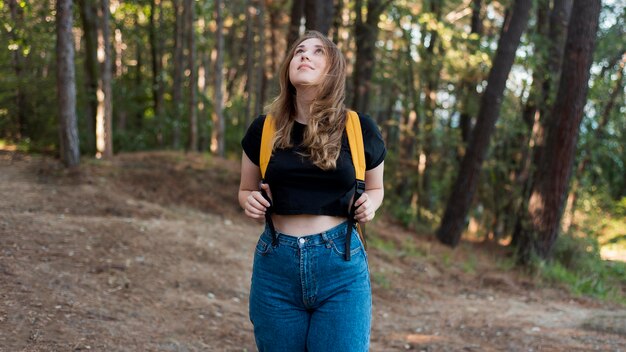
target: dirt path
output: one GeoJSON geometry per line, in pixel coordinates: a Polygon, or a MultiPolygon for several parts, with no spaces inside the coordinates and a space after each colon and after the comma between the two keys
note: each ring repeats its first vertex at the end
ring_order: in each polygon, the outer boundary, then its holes
{"type": "MultiPolygon", "coordinates": [[[[175,153],[147,153],[122,155],[109,162],[84,161],[79,171],[67,172],[51,159],[0,151],[0,351],[255,351],[247,310],[248,290],[253,249],[261,226],[243,218],[236,206],[237,163],[175,153]]],[[[381,221],[367,228],[381,243],[369,251],[374,297],[372,351],[626,351],[626,313],[623,308],[587,299],[575,298],[560,290],[539,287],[529,279],[512,271],[499,270],[494,263],[497,250],[466,243],[454,251],[381,221]]]]}

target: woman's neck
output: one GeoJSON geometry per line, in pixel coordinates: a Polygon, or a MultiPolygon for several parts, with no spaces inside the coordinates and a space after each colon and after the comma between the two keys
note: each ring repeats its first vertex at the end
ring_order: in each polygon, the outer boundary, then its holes
{"type": "MultiPolygon", "coordinates": [[[[298,89],[296,97],[296,111],[297,115],[295,120],[300,123],[307,124],[310,117],[310,108],[315,96],[316,91],[315,93],[314,89],[298,89]]],[[[308,88],[313,88],[312,86],[308,88]]]]}

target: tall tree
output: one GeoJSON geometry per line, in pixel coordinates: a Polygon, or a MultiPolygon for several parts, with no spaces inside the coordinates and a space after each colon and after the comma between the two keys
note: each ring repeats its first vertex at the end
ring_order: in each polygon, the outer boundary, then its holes
{"type": "Polygon", "coordinates": [[[300,28],[303,16],[304,16],[304,10],[305,0],[292,0],[292,5],[290,15],[290,23],[288,31],[287,42],[287,47],[288,49],[295,40],[299,37],[300,33],[300,28]]]}
{"type": "Polygon", "coordinates": [[[255,112],[261,112],[264,103],[266,99],[267,91],[266,92],[267,82],[266,67],[265,69],[264,59],[266,55],[265,16],[266,8],[264,0],[260,0],[258,4],[257,22],[259,37],[259,50],[257,63],[256,82],[256,91],[257,97],[255,100],[255,112]]]}
{"type": "MultiPolygon", "coordinates": [[[[463,142],[468,143],[473,124],[471,109],[471,104],[476,97],[476,91],[475,87],[478,82],[477,81],[468,62],[466,67],[468,72],[462,77],[460,91],[465,95],[461,98],[460,115],[460,121],[459,125],[463,142]]],[[[472,9],[471,28],[468,43],[470,54],[474,54],[479,48],[480,37],[482,36],[483,29],[481,13],[482,5],[482,0],[472,0],[471,5],[472,9]]]]}
{"type": "Polygon", "coordinates": [[[76,115],[76,94],[74,60],[74,50],[72,32],[72,0],[57,0],[56,7],[57,43],[56,47],[57,63],[57,91],[59,118],[60,152],[61,159],[64,164],[69,167],[75,166],[79,164],[80,157],[76,115]]]}
{"type": "Polygon", "coordinates": [[[97,95],[98,87],[98,77],[99,73],[97,53],[98,45],[98,36],[97,5],[95,0],[78,0],[81,16],[83,32],[84,51],[84,63],[85,77],[84,82],[85,88],[86,102],[84,118],[87,132],[84,136],[82,145],[86,152],[93,154],[96,150],[96,116],[98,109],[98,99],[97,95]]]}
{"type": "Polygon", "coordinates": [[[113,130],[112,123],[112,69],[111,54],[110,17],[109,0],[102,0],[98,9],[99,24],[98,33],[98,60],[100,64],[100,73],[98,81],[98,93],[97,91],[98,105],[96,119],[96,138],[97,156],[108,158],[113,156],[113,145],[112,134],[113,130]]]}
{"type": "Polygon", "coordinates": [[[466,153],[463,159],[440,225],[437,231],[437,236],[440,241],[451,246],[457,246],[465,226],[465,221],[478,183],[478,179],[499,114],[506,82],[514,60],[516,51],[522,34],[527,26],[532,0],[516,0],[511,13],[506,16],[498,43],[498,47],[493,62],[493,66],[489,74],[485,91],[482,97],[479,113],[466,153]]]}
{"type": "Polygon", "coordinates": [[[442,59],[444,55],[438,29],[442,14],[442,8],[444,1],[438,0],[430,0],[428,10],[431,15],[431,25],[433,29],[428,32],[428,40],[424,42],[423,54],[424,62],[421,72],[424,96],[424,104],[423,146],[424,169],[421,178],[422,184],[420,188],[419,200],[420,206],[428,210],[432,210],[432,197],[431,186],[432,162],[434,149],[435,113],[437,105],[436,97],[438,89],[442,67],[442,59]]]}
{"type": "Polygon", "coordinates": [[[224,36],[223,5],[222,0],[216,0],[215,3],[216,25],[216,32],[217,43],[215,69],[215,92],[213,128],[212,147],[213,152],[220,156],[225,156],[225,123],[223,111],[223,72],[224,50],[224,36]]]}
{"type": "Polygon", "coordinates": [[[253,29],[254,25],[253,20],[253,16],[256,12],[256,9],[251,0],[247,0],[246,7],[246,81],[244,89],[244,95],[246,103],[246,107],[244,115],[245,121],[244,126],[247,128],[250,124],[252,112],[251,111],[253,95],[253,90],[254,68],[256,60],[255,61],[256,48],[254,44],[254,38],[253,29]]]}
{"type": "Polygon", "coordinates": [[[182,3],[185,0],[172,0],[172,4],[174,8],[175,18],[174,41],[173,70],[172,103],[173,112],[172,117],[172,144],[175,149],[180,148],[181,139],[180,130],[182,114],[184,104],[182,99],[183,93],[183,78],[184,56],[184,30],[185,16],[182,3]]]}
{"type": "Polygon", "coordinates": [[[600,0],[574,0],[571,20],[569,25],[562,72],[556,100],[550,112],[553,117],[548,127],[545,146],[534,172],[534,181],[525,219],[522,223],[523,228],[518,246],[518,252],[521,263],[527,262],[535,255],[544,259],[549,257],[553,245],[557,237],[565,198],[573,165],[579,129],[588,90],[589,70],[591,66],[601,6],[600,0]]]}
{"type": "Polygon", "coordinates": [[[152,96],[154,113],[157,121],[157,142],[161,147],[163,144],[163,132],[164,104],[163,100],[164,90],[164,85],[162,73],[163,69],[162,58],[162,49],[161,42],[157,37],[157,30],[161,28],[162,18],[163,13],[162,11],[161,0],[150,0],[149,32],[150,48],[152,76],[152,96]]]}
{"type": "Polygon", "coordinates": [[[334,11],[333,0],[305,0],[305,7],[306,29],[309,30],[315,30],[320,32],[325,35],[328,35],[330,29],[333,23],[334,11]]]}
{"type": "Polygon", "coordinates": [[[198,151],[199,147],[198,138],[197,96],[197,72],[195,62],[195,32],[194,28],[195,14],[194,0],[185,0],[186,16],[186,33],[188,50],[187,63],[187,69],[190,71],[189,78],[189,144],[188,148],[192,151],[198,151]]]}
{"type": "MultiPolygon", "coordinates": [[[[12,63],[17,83],[15,95],[15,102],[18,125],[16,139],[26,137],[27,125],[27,113],[25,110],[25,103],[26,99],[22,82],[23,78],[24,58],[22,54],[22,50],[21,45],[17,45],[12,51],[12,63]]],[[[16,0],[8,0],[8,2],[13,28],[10,29],[9,35],[14,43],[20,43],[18,36],[19,29],[24,25],[23,20],[23,11],[16,0]]]]}
{"type": "MultiPolygon", "coordinates": [[[[521,160],[515,174],[516,183],[521,186],[521,204],[522,208],[526,207],[530,196],[530,190],[532,186],[532,165],[540,158],[545,142],[546,127],[550,122],[551,115],[546,113],[554,98],[559,77],[566,38],[567,27],[573,0],[555,0],[551,9],[549,0],[541,0],[537,9],[537,14],[535,42],[536,59],[533,75],[533,81],[529,96],[522,112],[522,119],[528,127],[521,160]]],[[[518,208],[510,207],[508,211],[508,217],[513,219],[514,226],[512,244],[515,245],[518,241],[521,229],[521,220],[518,208]]]]}
{"type": "Polygon", "coordinates": [[[572,181],[572,185],[568,196],[565,209],[566,213],[563,220],[562,228],[564,233],[567,233],[574,220],[574,216],[577,202],[581,186],[581,180],[585,171],[590,163],[595,146],[599,145],[605,132],[606,127],[609,123],[612,112],[616,105],[619,96],[624,94],[624,70],[626,63],[626,53],[624,53],[622,61],[618,66],[616,74],[617,78],[602,113],[600,122],[594,130],[591,140],[586,143],[584,153],[577,166],[575,174],[572,181]]]}
{"type": "Polygon", "coordinates": [[[355,22],[356,58],[353,75],[354,83],[354,94],[352,104],[353,109],[364,112],[368,110],[368,102],[372,76],[374,71],[375,55],[375,44],[377,40],[379,31],[379,20],[386,7],[391,3],[391,0],[367,0],[367,11],[364,20],[363,9],[363,0],[356,0],[355,5],[356,17],[355,22]]]}

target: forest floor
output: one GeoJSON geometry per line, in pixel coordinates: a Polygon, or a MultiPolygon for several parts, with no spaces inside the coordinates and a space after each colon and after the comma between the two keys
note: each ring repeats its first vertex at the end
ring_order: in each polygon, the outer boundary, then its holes
{"type": "MultiPolygon", "coordinates": [[[[248,294],[254,248],[262,226],[244,217],[236,202],[239,163],[197,154],[162,152],[123,154],[107,161],[84,159],[79,169],[67,171],[51,158],[0,150],[0,351],[255,351],[252,327],[247,314],[248,294]]],[[[615,304],[573,295],[563,288],[551,287],[506,265],[506,250],[493,244],[464,242],[454,250],[440,245],[430,237],[409,232],[385,219],[379,219],[367,228],[372,239],[369,253],[374,299],[371,351],[626,351],[626,309],[615,304]]]]}

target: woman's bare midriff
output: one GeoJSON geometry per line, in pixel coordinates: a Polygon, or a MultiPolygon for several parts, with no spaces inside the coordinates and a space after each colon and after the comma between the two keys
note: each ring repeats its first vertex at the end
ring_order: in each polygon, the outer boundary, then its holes
{"type": "Polygon", "coordinates": [[[272,217],[273,223],[276,230],[284,234],[295,236],[305,236],[320,233],[328,230],[338,225],[347,220],[346,218],[340,217],[321,215],[280,215],[274,214],[272,217]]]}

